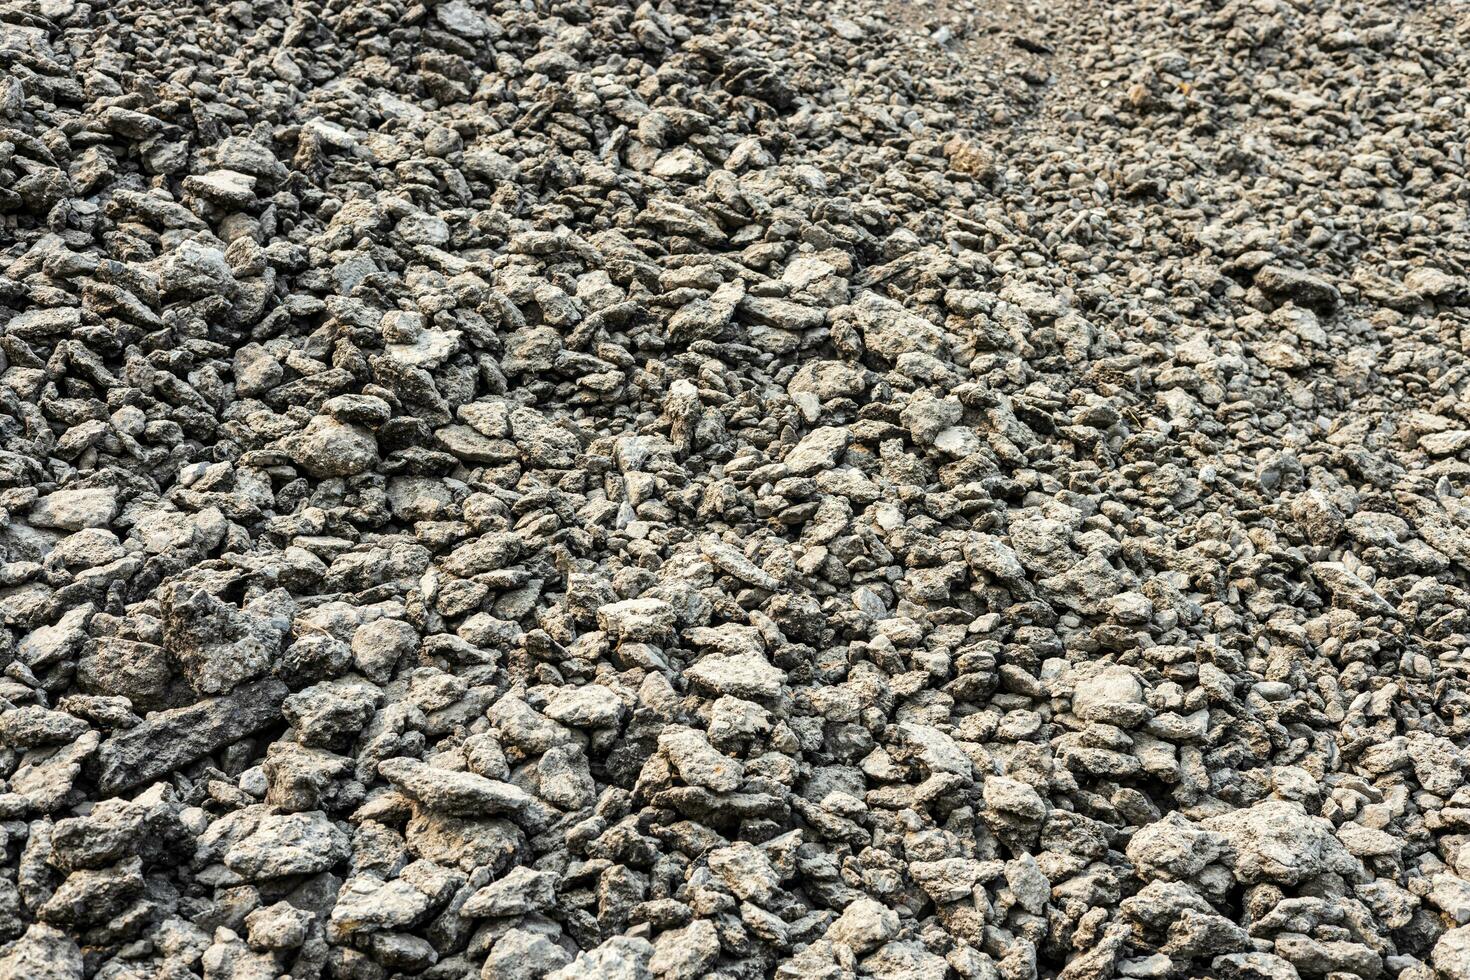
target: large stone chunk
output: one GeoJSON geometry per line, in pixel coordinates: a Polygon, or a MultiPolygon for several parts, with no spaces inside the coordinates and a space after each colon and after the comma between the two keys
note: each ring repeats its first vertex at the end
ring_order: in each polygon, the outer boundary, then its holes
{"type": "Polygon", "coordinates": [[[440,520],[448,519],[452,516],[456,497],[451,487],[442,480],[426,477],[407,476],[391,478],[387,484],[387,499],[395,517],[403,521],[440,520]]]}
{"type": "Polygon", "coordinates": [[[254,831],[228,849],[222,858],[226,867],[249,880],[273,879],[290,875],[311,874],[328,870],[350,854],[350,839],[320,811],[267,815],[261,819],[254,831]]]}
{"type": "Polygon", "coordinates": [[[1300,980],[1300,974],[1290,962],[1272,953],[1258,952],[1229,953],[1215,957],[1211,964],[1216,974],[1226,980],[1300,980]]]}
{"type": "Polygon", "coordinates": [[[1222,834],[1203,829],[1178,813],[1170,813],[1162,819],[1137,831],[1127,845],[1126,854],[1136,867],[1140,876],[1148,880],[1159,879],[1181,881],[1189,881],[1209,864],[1226,857],[1230,851],[1222,834]]]}
{"type": "Polygon", "coordinates": [[[972,763],[952,737],[932,726],[909,723],[903,723],[895,726],[898,743],[895,748],[901,758],[912,758],[921,764],[928,774],[952,773],[968,779],[972,773],[972,763]]]}
{"type": "Polygon", "coordinates": [[[234,171],[272,180],[284,180],[289,172],[277,159],[272,150],[266,145],[244,137],[230,136],[220,141],[213,149],[214,159],[220,166],[234,171]]]}
{"type": "Polygon", "coordinates": [[[523,860],[529,846],[524,833],[510,821],[500,817],[477,818],[456,816],[418,808],[406,827],[406,838],[409,850],[414,856],[448,867],[456,867],[469,873],[484,866],[497,876],[523,860]]]}
{"type": "Polygon", "coordinates": [[[571,961],[571,957],[561,948],[544,935],[521,928],[511,928],[495,943],[480,975],[483,980],[540,980],[571,961]]]}
{"type": "Polygon", "coordinates": [[[1037,583],[1060,604],[1084,615],[1095,615],[1103,611],[1110,600],[1125,588],[1125,579],[1106,558],[1099,554],[1090,554],[1071,564],[1058,575],[1040,579],[1037,583]]]}
{"type": "Polygon", "coordinates": [[[972,570],[990,575],[1002,582],[1019,582],[1025,580],[1025,570],[1014,550],[998,538],[990,535],[976,533],[964,547],[964,557],[972,570]]]}
{"type": "Polygon", "coordinates": [[[517,916],[544,911],[555,903],[555,877],[549,873],[518,866],[503,878],[475,892],[460,909],[460,914],[469,917],[498,917],[517,916]]]}
{"type": "Polygon", "coordinates": [[[379,763],[378,770],[381,775],[426,808],[438,812],[469,816],[520,812],[533,802],[533,798],[519,787],[467,772],[443,769],[409,758],[392,758],[379,763]]]}
{"type": "Polygon", "coordinates": [[[1330,821],[1308,814],[1299,803],[1270,799],[1249,808],[1221,814],[1202,821],[1201,827],[1222,834],[1233,852],[1231,862],[1236,878],[1247,884],[1269,882],[1285,885],[1295,885],[1328,872],[1351,874],[1360,870],[1359,864],[1347,851],[1337,837],[1330,821]]]}
{"type": "Polygon", "coordinates": [[[205,246],[195,241],[187,240],[164,258],[161,271],[161,289],[166,295],[196,298],[212,295],[232,296],[237,290],[236,282],[222,250],[205,246]]]}
{"type": "Polygon", "coordinates": [[[309,476],[317,478],[347,477],[362,473],[374,467],[378,461],[378,449],[376,440],[371,432],[361,425],[345,423],[326,415],[319,415],[312,418],[304,430],[287,441],[287,451],[292,458],[309,476]]]}
{"type": "Polygon", "coordinates": [[[673,606],[666,601],[654,598],[634,598],[604,605],[597,610],[598,625],[615,640],[638,642],[660,642],[670,634],[676,621],[673,606]]]}
{"type": "Polygon", "coordinates": [[[76,928],[105,923],[124,910],[143,889],[142,864],[139,858],[133,856],[107,868],[74,870],[37,911],[37,917],[53,925],[76,928]]]}
{"type": "Polygon", "coordinates": [[[850,307],[867,349],[890,361],[896,361],[900,355],[916,352],[940,357],[947,351],[943,332],[928,320],[907,310],[897,302],[872,292],[863,292],[850,307]]]}
{"type": "Polygon", "coordinates": [[[163,776],[205,755],[277,722],[281,716],[281,703],[290,691],[282,681],[271,678],[240,686],[226,696],[204,700],[192,706],[154,713],[139,726],[112,735],[96,753],[98,791],[107,796],[163,776]]]}
{"type": "Polygon", "coordinates": [[[40,338],[62,336],[76,330],[82,323],[82,310],[75,308],[59,308],[57,309],[33,309],[18,314],[10,319],[4,326],[4,332],[9,335],[18,337],[29,342],[40,338]]]}
{"type": "Polygon", "coordinates": [[[570,964],[547,976],[545,980],[651,980],[652,975],[647,965],[653,954],[653,946],[645,939],[615,935],[594,949],[582,953],[570,964]]]}
{"type": "Polygon", "coordinates": [[[810,475],[833,468],[851,441],[851,433],[846,428],[827,426],[815,429],[800,440],[787,455],[784,462],[792,474],[798,476],[810,475]]]}
{"type": "Polygon", "coordinates": [[[826,360],[815,360],[804,363],[787,383],[788,392],[793,394],[810,393],[819,403],[838,398],[857,399],[865,393],[869,385],[868,373],[861,368],[852,366],[840,361],[826,360]]]}
{"type": "Polygon", "coordinates": [[[400,620],[383,618],[366,624],[354,631],[351,644],[353,663],[362,674],[375,683],[386,684],[391,680],[398,665],[418,644],[419,636],[411,625],[400,620]]]}
{"type": "Polygon", "coordinates": [[[1340,562],[1316,562],[1311,567],[1314,575],[1331,593],[1335,604],[1364,615],[1395,616],[1396,609],[1359,577],[1340,562]]]}
{"type": "Polygon", "coordinates": [[[85,763],[96,751],[101,737],[95,732],[89,730],[73,741],[57,746],[33,750],[21,757],[19,766],[10,780],[10,791],[25,799],[30,806],[41,812],[53,812],[65,804],[85,763]]]}
{"type": "Polygon", "coordinates": [[[34,670],[45,668],[75,654],[87,639],[86,627],[95,610],[90,603],[69,610],[56,623],[38,627],[20,639],[16,646],[16,656],[18,660],[34,670]]]}
{"type": "Polygon", "coordinates": [[[158,843],[159,834],[148,832],[156,829],[149,826],[159,814],[154,812],[137,802],[117,799],[100,802],[87,816],[60,819],[53,826],[49,864],[63,871],[102,867],[132,855],[141,849],[158,843]]]}
{"type": "Polygon", "coordinates": [[[33,526],[58,528],[71,531],[94,527],[104,527],[111,523],[118,513],[118,503],[115,491],[108,489],[76,489],[56,491],[38,500],[29,513],[29,521],[33,526]]]}
{"type": "Polygon", "coordinates": [[[778,697],[786,680],[785,672],[773,666],[759,653],[743,653],[728,656],[717,654],[707,655],[685,672],[685,677],[697,686],[719,694],[748,699],[770,699],[778,697]]]}
{"type": "Polygon", "coordinates": [[[265,674],[279,655],[290,630],[290,600],[284,591],[263,598],[240,611],[194,583],[185,581],[165,586],[159,594],[164,620],[166,648],[174,655],[192,689],[200,695],[225,694],[243,682],[265,674]]]}
{"type": "MultiPolygon", "coordinates": [[[[972,859],[953,857],[930,861],[914,861],[909,866],[909,873],[922,890],[937,904],[959,901],[969,897],[973,892],[975,885],[986,877],[988,868],[980,862],[972,859]]],[[[1000,862],[992,862],[995,867],[1000,862]]]]}
{"type": "Polygon", "coordinates": [[[310,925],[315,918],[312,914],[282,901],[270,906],[256,909],[247,916],[245,922],[248,930],[249,944],[252,948],[265,951],[278,950],[282,951],[299,948],[307,937],[310,925]]]}
{"type": "Polygon", "coordinates": [[[836,943],[846,946],[859,955],[881,946],[899,933],[900,921],[897,913],[870,898],[864,897],[853,901],[827,929],[826,937],[836,943]]]}
{"type": "Polygon", "coordinates": [[[0,958],[0,976],[9,980],[80,980],[84,975],[82,954],[76,943],[65,933],[48,925],[35,923],[0,958]]]}
{"type": "Polygon", "coordinates": [[[430,909],[430,897],[404,880],[385,882],[371,875],[361,875],[350,879],[342,885],[331,913],[329,923],[331,937],[339,942],[360,933],[409,928],[422,919],[430,909]]]}
{"type": "Polygon", "coordinates": [[[202,175],[195,175],[184,178],[183,187],[187,194],[198,196],[220,206],[238,209],[247,208],[256,202],[255,189],[256,179],[252,176],[225,169],[218,169],[202,175]]]}
{"type": "Polygon", "coordinates": [[[718,792],[731,792],[738,788],[743,779],[743,768],[740,762],[724,755],[712,747],[702,733],[685,727],[670,727],[659,735],[659,748],[682,779],[691,785],[702,786],[718,792]]]}
{"type": "Polygon", "coordinates": [[[1431,962],[1438,975],[1445,980],[1470,980],[1470,926],[1463,926],[1445,932],[1439,939],[1431,952],[1431,962]]]}
{"type": "Polygon", "coordinates": [[[189,695],[173,661],[163,646],[123,638],[103,636],[87,642],[78,661],[76,678],[79,687],[89,694],[128,697],[135,709],[141,712],[165,708],[178,704],[189,695]]]}
{"type": "Polygon", "coordinates": [[[40,746],[66,743],[77,739],[89,730],[86,722],[64,712],[43,708],[38,705],[25,705],[7,710],[0,714],[0,744],[19,749],[28,749],[40,746]]]}
{"type": "Polygon", "coordinates": [[[1464,783],[1464,771],[1466,767],[1466,756],[1449,739],[1426,732],[1410,732],[1407,736],[1409,759],[1422,788],[1429,792],[1446,797],[1453,795],[1464,783]]]}
{"type": "Polygon", "coordinates": [[[459,36],[474,39],[480,39],[491,33],[492,28],[490,22],[472,6],[460,0],[453,1],[435,8],[436,17],[440,24],[459,36]]]}
{"type": "Polygon", "coordinates": [[[776,591],[780,586],[779,580],[755,564],[733,547],[717,539],[707,539],[701,543],[701,549],[706,557],[716,568],[738,580],[769,591],[776,591]]]}
{"type": "Polygon", "coordinates": [[[1321,277],[1305,272],[1269,263],[1257,271],[1254,280],[1256,286],[1269,297],[1278,302],[1293,301],[1300,305],[1326,310],[1334,309],[1342,299],[1336,287],[1321,277]]]}
{"type": "Polygon", "coordinates": [[[677,980],[693,980],[707,976],[718,958],[720,950],[719,937],[714,923],[707,919],[696,919],[684,928],[665,931],[654,942],[655,951],[648,968],[657,976],[673,978],[677,980]]]}
{"type": "Polygon", "coordinates": [[[1093,672],[1077,681],[1073,694],[1072,709],[1074,714],[1086,721],[1097,721],[1127,729],[1136,728],[1153,714],[1144,700],[1143,687],[1134,672],[1124,667],[1113,665],[1093,672]]]}
{"type": "Polygon", "coordinates": [[[730,846],[716,849],[710,852],[708,859],[710,870],[724,882],[727,888],[740,899],[762,904],[769,902],[779,886],[779,876],[766,855],[761,849],[746,841],[738,841],[730,846]]]}
{"type": "Polygon", "coordinates": [[[512,439],[520,450],[524,460],[529,466],[547,468],[563,468],[571,466],[582,446],[576,436],[533,409],[523,406],[515,408],[510,414],[509,419],[512,439]]]}
{"type": "Polygon", "coordinates": [[[504,568],[514,562],[521,555],[522,543],[518,535],[507,532],[497,532],[484,535],[457,548],[443,563],[444,570],[461,577],[467,577],[504,568]]]}
{"type": "Polygon", "coordinates": [[[597,729],[617,726],[626,710],[623,701],[610,688],[596,684],[588,684],[580,687],[562,687],[551,699],[544,710],[545,716],[561,724],[574,727],[597,729]]]}

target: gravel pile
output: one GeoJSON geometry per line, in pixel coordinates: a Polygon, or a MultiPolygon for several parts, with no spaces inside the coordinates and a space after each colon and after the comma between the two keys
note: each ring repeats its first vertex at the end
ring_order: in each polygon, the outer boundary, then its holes
{"type": "Polygon", "coordinates": [[[0,978],[7,980],[387,980],[737,980],[1470,979],[1470,189],[1465,180],[1470,7],[1453,2],[1198,0],[1128,6],[922,3],[570,0],[12,1],[0,9],[0,701],[0,978]]]}

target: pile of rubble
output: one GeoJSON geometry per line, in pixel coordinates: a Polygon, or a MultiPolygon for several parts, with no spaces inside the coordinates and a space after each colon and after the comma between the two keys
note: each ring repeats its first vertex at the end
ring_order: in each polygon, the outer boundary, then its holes
{"type": "Polygon", "coordinates": [[[1470,979],[1470,224],[1466,217],[1470,8],[1447,2],[1233,0],[1102,8],[1072,0],[1012,14],[999,5],[585,0],[11,1],[0,10],[0,708],[0,978],[7,980],[387,980],[989,979],[1470,979]]]}

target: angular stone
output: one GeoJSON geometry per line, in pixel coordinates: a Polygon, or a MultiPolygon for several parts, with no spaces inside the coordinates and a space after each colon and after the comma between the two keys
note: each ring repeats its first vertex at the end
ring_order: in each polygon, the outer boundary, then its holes
{"type": "Polygon", "coordinates": [[[238,687],[228,695],[205,700],[191,706],[153,713],[137,727],[116,733],[102,743],[96,755],[98,792],[110,795],[159,778],[229,744],[276,723],[281,717],[281,703],[290,691],[282,681],[269,678],[238,687]]]}
{"type": "Polygon", "coordinates": [[[367,471],[378,463],[378,446],[373,434],[363,426],[342,422],[327,415],[319,415],[312,418],[304,430],[288,441],[288,451],[294,461],[310,476],[318,479],[353,476],[367,471]]]}
{"type": "Polygon", "coordinates": [[[410,797],[432,811],[467,816],[520,812],[533,802],[533,797],[512,784],[493,780],[468,772],[443,769],[409,758],[392,758],[378,764],[379,773],[410,797]]]}
{"type": "Polygon", "coordinates": [[[73,531],[85,528],[108,526],[118,514],[118,503],[116,493],[109,489],[88,489],[59,490],[39,499],[29,512],[29,522],[38,527],[50,527],[73,531]]]}
{"type": "Polygon", "coordinates": [[[555,901],[555,878],[550,874],[518,866],[500,880],[476,891],[460,909],[460,914],[470,917],[495,917],[518,916],[547,910],[555,901]]]}
{"type": "Polygon", "coordinates": [[[900,921],[897,913],[872,899],[864,897],[852,902],[827,929],[826,938],[845,946],[860,955],[878,947],[894,937],[899,931],[900,921]]]}
{"type": "Polygon", "coordinates": [[[227,850],[223,858],[224,864],[247,880],[265,880],[294,875],[312,874],[328,870],[350,854],[350,839],[319,810],[304,813],[274,814],[263,817],[252,832],[227,850]]]}
{"type": "Polygon", "coordinates": [[[778,698],[786,679],[786,673],[771,665],[762,655],[755,653],[730,655],[712,654],[704,657],[685,671],[684,675],[691,683],[719,694],[754,700],[778,698]]]}

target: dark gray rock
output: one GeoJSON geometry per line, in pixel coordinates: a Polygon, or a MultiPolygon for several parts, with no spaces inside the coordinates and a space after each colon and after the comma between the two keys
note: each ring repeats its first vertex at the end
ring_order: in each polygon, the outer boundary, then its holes
{"type": "Polygon", "coordinates": [[[105,794],[112,794],[159,778],[188,763],[276,723],[281,718],[281,703],[289,691],[284,684],[272,678],[240,686],[227,696],[206,699],[188,707],[156,712],[135,727],[116,733],[102,743],[96,755],[98,789],[105,794]]]}

